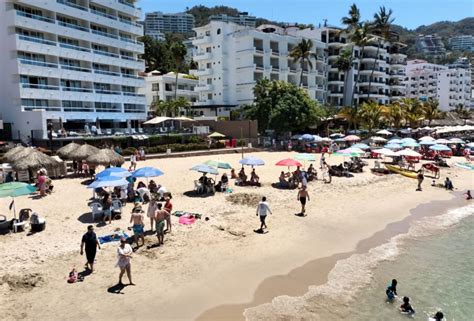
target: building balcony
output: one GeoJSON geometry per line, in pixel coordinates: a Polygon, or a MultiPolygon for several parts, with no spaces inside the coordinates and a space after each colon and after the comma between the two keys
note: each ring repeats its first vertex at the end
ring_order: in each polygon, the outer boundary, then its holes
{"type": "Polygon", "coordinates": [[[190,73],[198,77],[212,75],[213,73],[213,72],[212,68],[203,68],[205,69],[190,70],[190,73]]]}
{"type": "Polygon", "coordinates": [[[328,79],[328,84],[331,85],[344,85],[344,81],[340,79],[328,79]]]}
{"type": "Polygon", "coordinates": [[[196,61],[209,60],[213,58],[213,54],[210,52],[205,52],[203,53],[197,53],[193,56],[193,60],[196,61]]]}
{"type": "Polygon", "coordinates": [[[195,37],[192,42],[194,46],[205,44],[211,43],[212,41],[212,40],[211,36],[198,36],[200,37],[195,37]]]}
{"type": "Polygon", "coordinates": [[[204,84],[200,85],[196,85],[195,88],[196,91],[212,91],[214,88],[215,87],[211,84],[204,84]]]}

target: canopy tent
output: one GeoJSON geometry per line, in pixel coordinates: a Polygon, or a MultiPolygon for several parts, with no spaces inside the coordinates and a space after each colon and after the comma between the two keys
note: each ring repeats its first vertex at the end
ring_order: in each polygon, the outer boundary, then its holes
{"type": "Polygon", "coordinates": [[[211,138],[222,138],[226,137],[226,136],[222,134],[217,132],[214,132],[206,137],[211,138]]]}
{"type": "Polygon", "coordinates": [[[145,125],[153,125],[160,124],[168,120],[172,120],[173,119],[169,117],[165,117],[157,116],[159,117],[155,117],[143,123],[145,125]]]}

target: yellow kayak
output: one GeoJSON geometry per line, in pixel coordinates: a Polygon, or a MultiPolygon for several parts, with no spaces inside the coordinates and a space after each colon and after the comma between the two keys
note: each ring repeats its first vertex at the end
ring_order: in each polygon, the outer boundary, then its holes
{"type": "Polygon", "coordinates": [[[416,179],[417,177],[417,172],[412,171],[404,169],[402,169],[397,166],[396,166],[385,164],[385,167],[389,170],[395,173],[397,173],[407,177],[416,179]]]}

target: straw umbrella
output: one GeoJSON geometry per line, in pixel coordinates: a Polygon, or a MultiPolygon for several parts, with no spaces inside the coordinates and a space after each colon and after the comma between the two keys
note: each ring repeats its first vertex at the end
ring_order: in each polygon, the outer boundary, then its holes
{"type": "Polygon", "coordinates": [[[16,170],[33,170],[31,171],[37,170],[41,168],[51,169],[59,166],[60,163],[53,158],[37,150],[33,150],[33,151],[29,153],[23,157],[15,159],[12,163],[12,167],[16,170]]]}
{"type": "Polygon", "coordinates": [[[73,142],[69,144],[68,144],[57,150],[57,154],[62,158],[64,159],[68,159],[70,153],[78,149],[82,145],[73,142]]]}
{"type": "Polygon", "coordinates": [[[90,156],[99,153],[100,150],[92,145],[91,145],[86,144],[82,145],[77,149],[71,152],[68,156],[71,160],[80,161],[85,160],[90,156]]]}
{"type": "Polygon", "coordinates": [[[3,159],[8,162],[11,163],[18,159],[20,159],[37,150],[31,148],[27,148],[20,146],[14,148],[5,154],[3,159]]]}
{"type": "Polygon", "coordinates": [[[86,161],[91,164],[108,166],[109,165],[122,165],[125,161],[125,160],[122,156],[117,154],[117,153],[110,149],[101,149],[96,153],[91,155],[86,158],[86,161]]]}

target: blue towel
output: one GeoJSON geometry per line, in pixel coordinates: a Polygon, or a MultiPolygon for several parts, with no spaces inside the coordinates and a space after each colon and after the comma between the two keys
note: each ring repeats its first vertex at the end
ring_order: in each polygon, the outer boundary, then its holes
{"type": "Polygon", "coordinates": [[[129,237],[125,232],[121,231],[110,235],[103,236],[98,238],[99,239],[99,243],[102,244],[111,242],[115,242],[120,241],[121,236],[122,237],[125,237],[127,240],[129,237]]]}

